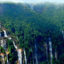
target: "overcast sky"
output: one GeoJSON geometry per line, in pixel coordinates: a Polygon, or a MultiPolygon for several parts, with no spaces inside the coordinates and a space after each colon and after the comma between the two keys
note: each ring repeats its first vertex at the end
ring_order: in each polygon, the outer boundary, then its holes
{"type": "Polygon", "coordinates": [[[25,3],[23,2],[28,3],[41,3],[48,2],[59,3],[64,3],[64,0],[0,0],[0,2],[16,2],[16,3],[20,2],[25,3]]]}

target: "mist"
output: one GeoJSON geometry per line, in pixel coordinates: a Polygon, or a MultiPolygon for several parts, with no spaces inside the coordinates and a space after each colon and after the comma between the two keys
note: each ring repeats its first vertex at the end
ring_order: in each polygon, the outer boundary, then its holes
{"type": "Polygon", "coordinates": [[[58,4],[64,4],[64,0],[0,0],[1,3],[8,2],[21,3],[34,3],[32,4],[41,3],[46,3],[46,2],[58,4]]]}

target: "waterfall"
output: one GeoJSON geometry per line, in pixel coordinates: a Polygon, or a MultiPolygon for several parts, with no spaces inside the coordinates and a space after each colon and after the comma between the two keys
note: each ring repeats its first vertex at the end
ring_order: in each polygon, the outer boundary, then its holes
{"type": "Polygon", "coordinates": [[[49,46],[50,58],[50,64],[52,64],[53,55],[52,52],[52,45],[51,38],[49,38],[49,46]]]}
{"type": "Polygon", "coordinates": [[[4,37],[8,37],[6,31],[4,30],[3,29],[4,33],[4,37]]]}
{"type": "Polygon", "coordinates": [[[48,47],[46,42],[44,45],[46,50],[46,54],[47,64],[48,64],[48,47]]]}
{"type": "Polygon", "coordinates": [[[1,47],[5,48],[3,49],[6,50],[6,41],[3,39],[2,38],[0,45],[1,43],[1,47]]]}
{"type": "Polygon", "coordinates": [[[7,60],[7,64],[9,64],[8,58],[8,54],[6,54],[7,60]]]}
{"type": "Polygon", "coordinates": [[[57,51],[55,51],[55,58],[57,61],[57,51]]]}
{"type": "Polygon", "coordinates": [[[35,60],[36,64],[38,64],[37,52],[37,47],[35,43],[35,60]]]}
{"type": "Polygon", "coordinates": [[[10,40],[13,38],[9,37],[7,38],[10,40]]]}
{"type": "Polygon", "coordinates": [[[17,46],[16,46],[14,41],[13,40],[13,44],[16,50],[17,50],[18,56],[18,60],[19,64],[22,64],[22,50],[20,48],[19,50],[17,46]]]}
{"type": "Polygon", "coordinates": [[[27,64],[27,59],[25,50],[24,48],[24,52],[25,64],[27,64]]]}
{"type": "Polygon", "coordinates": [[[64,31],[62,30],[63,40],[64,38],[64,31]]]}
{"type": "MultiPolygon", "coordinates": [[[[13,40],[13,44],[17,52],[18,56],[18,63],[21,64],[22,64],[22,49],[19,49],[13,40]]],[[[9,52],[6,51],[8,49],[5,49],[6,45],[6,42],[3,38],[0,43],[2,47],[3,47],[6,53],[7,61],[6,60],[7,63],[6,64],[9,64],[8,56],[9,52]],[[4,43],[4,41],[5,41],[5,42],[4,43]]],[[[4,37],[10,40],[12,40],[12,38],[7,35],[6,30],[3,29],[4,35],[4,37]]],[[[5,59],[3,52],[1,55],[2,59],[2,64],[5,64],[5,59]]],[[[26,53],[24,49],[25,60],[25,64],[27,64],[26,53]]],[[[1,36],[1,31],[0,33],[0,38],[1,36]]]]}
{"type": "Polygon", "coordinates": [[[4,47],[4,44],[2,39],[1,42],[1,47],[4,47]]]}
{"type": "Polygon", "coordinates": [[[4,54],[2,52],[1,54],[2,60],[2,64],[5,64],[4,54]]]}
{"type": "Polygon", "coordinates": [[[1,31],[0,33],[0,38],[1,36],[1,31]]]}
{"type": "Polygon", "coordinates": [[[17,53],[18,51],[18,60],[19,64],[22,64],[22,50],[20,49],[18,49],[17,53]]]}
{"type": "Polygon", "coordinates": [[[14,40],[13,42],[13,44],[16,50],[17,49],[19,48],[16,46],[14,40]]]}
{"type": "MultiPolygon", "coordinates": [[[[18,63],[21,64],[22,64],[22,49],[19,49],[13,40],[13,44],[16,50],[17,50],[18,56],[18,63]]],[[[12,38],[7,35],[6,30],[3,30],[4,34],[4,37],[9,38],[7,39],[12,40],[12,38]]],[[[1,41],[1,45],[4,49],[5,47],[5,43],[7,42],[4,42],[3,38],[1,41]]],[[[2,64],[5,64],[5,61],[3,53],[1,56],[2,58],[2,64]]],[[[25,60],[25,64],[27,64],[26,53],[24,49],[25,60]]],[[[8,56],[8,52],[6,52],[7,61],[7,64],[9,64],[8,56]]],[[[0,32],[0,36],[1,38],[1,34],[0,32]]],[[[6,51],[6,49],[4,50],[6,51]]]]}
{"type": "Polygon", "coordinates": [[[0,29],[1,27],[1,22],[0,24],[0,29]]]}
{"type": "MultiPolygon", "coordinates": [[[[1,40],[1,45],[6,51],[6,48],[5,48],[3,40],[1,40]]],[[[3,60],[3,64],[5,64],[4,61],[4,55],[3,54],[1,55],[3,60]]],[[[8,59],[8,55],[7,54],[9,53],[6,53],[7,59],[7,64],[9,64],[8,61],[9,63],[8,59]]]]}

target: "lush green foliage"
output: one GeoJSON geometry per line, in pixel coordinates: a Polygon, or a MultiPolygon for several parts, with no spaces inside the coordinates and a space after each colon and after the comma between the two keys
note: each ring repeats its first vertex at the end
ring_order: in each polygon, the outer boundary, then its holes
{"type": "MultiPolygon", "coordinates": [[[[27,53],[28,62],[29,64],[29,60],[31,62],[33,58],[32,55],[35,56],[33,55],[34,53],[34,46],[36,42],[35,41],[36,39],[37,43],[38,53],[38,57],[39,63],[44,64],[46,64],[46,59],[45,61],[46,57],[45,52],[44,43],[47,42],[48,37],[51,37],[52,39],[53,45],[53,49],[55,52],[55,49],[58,53],[58,60],[56,61],[54,60],[56,64],[58,64],[59,61],[59,64],[63,64],[64,56],[64,52],[63,48],[64,50],[63,43],[62,30],[64,30],[64,8],[63,4],[62,6],[48,5],[43,4],[45,5],[38,5],[34,6],[34,7],[33,11],[26,3],[26,5],[18,4],[0,4],[0,22],[2,22],[2,23],[8,30],[9,31],[8,34],[13,34],[10,36],[14,36],[15,35],[18,39],[19,42],[16,44],[19,44],[20,48],[25,48],[27,53]]],[[[10,53],[13,48],[13,46],[14,45],[10,44],[10,40],[9,43],[9,47],[12,47],[10,48],[9,49],[10,53]]],[[[10,54],[10,58],[11,56],[13,57],[14,54],[10,54]]],[[[12,61],[14,59],[12,58],[10,59],[8,60],[12,61]]]]}

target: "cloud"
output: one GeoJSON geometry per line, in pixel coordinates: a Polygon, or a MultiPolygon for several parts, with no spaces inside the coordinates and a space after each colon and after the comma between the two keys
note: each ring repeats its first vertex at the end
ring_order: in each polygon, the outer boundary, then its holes
{"type": "Polygon", "coordinates": [[[0,2],[14,2],[19,3],[17,2],[29,3],[42,3],[40,2],[44,3],[42,2],[48,2],[59,3],[64,3],[64,0],[0,0],[0,2]]]}
{"type": "Polygon", "coordinates": [[[32,3],[38,3],[43,1],[41,0],[0,0],[0,2],[21,2],[32,3]]]}
{"type": "Polygon", "coordinates": [[[0,0],[0,2],[25,2],[22,0],[0,0]]]}

